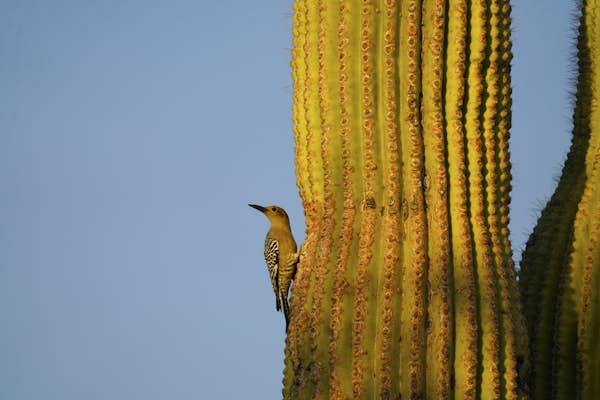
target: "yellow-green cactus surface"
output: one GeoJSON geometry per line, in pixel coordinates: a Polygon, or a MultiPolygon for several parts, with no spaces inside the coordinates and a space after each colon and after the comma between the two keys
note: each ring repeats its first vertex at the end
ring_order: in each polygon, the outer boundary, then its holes
{"type": "Polygon", "coordinates": [[[530,381],[535,399],[600,399],[600,131],[600,0],[583,0],[578,41],[578,63],[579,73],[573,123],[572,144],[557,189],[543,211],[537,225],[529,239],[521,262],[520,283],[531,344],[532,371],[530,381]]]}
{"type": "Polygon", "coordinates": [[[294,5],[292,67],[294,86],[293,114],[296,148],[297,181],[306,215],[307,235],[291,296],[292,317],[287,338],[283,393],[286,399],[513,399],[526,397],[522,376],[527,367],[526,329],[522,317],[507,228],[510,186],[509,137],[511,96],[510,79],[510,6],[508,0],[451,0],[297,0],[294,5]]]}

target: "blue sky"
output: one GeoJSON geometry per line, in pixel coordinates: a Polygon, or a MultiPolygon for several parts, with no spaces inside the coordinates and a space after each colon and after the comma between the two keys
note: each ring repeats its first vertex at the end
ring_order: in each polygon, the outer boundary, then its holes
{"type": "MultiPolygon", "coordinates": [[[[291,1],[66,1],[4,0],[0,1],[0,317],[0,398],[14,400],[260,398],[279,398],[284,336],[283,317],[274,310],[271,290],[262,258],[262,244],[268,221],[245,205],[276,203],[288,209],[298,241],[303,239],[303,216],[294,177],[289,50],[291,43],[291,1]]],[[[553,189],[570,140],[570,91],[574,2],[531,0],[514,3],[513,120],[512,140],[513,182],[511,225],[515,252],[522,247],[540,209],[553,189]]]]}

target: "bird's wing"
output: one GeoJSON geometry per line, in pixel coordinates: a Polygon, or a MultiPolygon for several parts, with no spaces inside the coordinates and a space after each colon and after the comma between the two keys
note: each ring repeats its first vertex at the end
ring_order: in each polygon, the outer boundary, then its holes
{"type": "Polygon", "coordinates": [[[286,266],[293,266],[293,265],[298,263],[300,255],[299,257],[300,252],[296,253],[291,253],[288,257],[286,262],[286,266]]]}
{"type": "Polygon", "coordinates": [[[281,306],[278,294],[279,292],[278,282],[279,264],[279,245],[278,241],[274,239],[269,236],[267,236],[265,240],[265,247],[264,254],[272,285],[275,293],[276,301],[276,308],[279,312],[281,306]]]}

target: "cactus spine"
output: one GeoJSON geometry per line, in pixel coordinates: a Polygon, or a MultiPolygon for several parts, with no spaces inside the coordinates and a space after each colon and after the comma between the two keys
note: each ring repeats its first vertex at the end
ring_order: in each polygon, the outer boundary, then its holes
{"type": "Polygon", "coordinates": [[[527,367],[526,330],[520,314],[519,298],[507,229],[510,182],[508,132],[510,125],[510,8],[508,0],[337,0],[298,0],[294,3],[292,66],[294,85],[293,119],[295,132],[297,181],[306,215],[307,235],[291,296],[292,318],[287,338],[283,393],[286,399],[418,399],[515,399],[523,397],[518,374],[527,367]]]}
{"type": "Polygon", "coordinates": [[[600,399],[600,243],[600,136],[600,0],[586,0],[581,3],[582,7],[578,39],[578,78],[571,147],[557,189],[544,209],[529,240],[521,262],[520,283],[531,342],[531,355],[532,367],[531,384],[536,399],[600,399]]]}

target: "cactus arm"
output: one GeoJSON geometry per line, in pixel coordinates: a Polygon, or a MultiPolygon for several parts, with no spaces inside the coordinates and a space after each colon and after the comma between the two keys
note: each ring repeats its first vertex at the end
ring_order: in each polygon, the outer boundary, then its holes
{"type": "MultiPolygon", "coordinates": [[[[574,224],[573,252],[571,256],[572,285],[574,289],[576,320],[576,365],[581,375],[573,382],[572,372],[563,368],[567,365],[561,365],[558,374],[562,379],[561,383],[575,385],[576,390],[581,392],[581,399],[595,399],[599,393],[594,391],[595,382],[598,378],[598,370],[594,369],[593,349],[598,340],[597,333],[598,326],[591,323],[598,318],[592,312],[598,312],[598,305],[594,302],[598,295],[597,279],[599,267],[600,211],[599,190],[597,183],[600,178],[600,154],[597,147],[593,148],[591,141],[588,155],[595,153],[594,159],[588,157],[590,172],[583,192],[574,224]]],[[[563,341],[558,344],[572,345],[573,338],[566,335],[574,332],[572,317],[573,310],[565,309],[563,304],[563,312],[568,323],[569,331],[559,331],[559,336],[563,341]]],[[[573,390],[560,388],[563,393],[568,394],[573,390]]],[[[590,127],[595,124],[590,120],[590,127]]]]}
{"type": "MultiPolygon", "coordinates": [[[[590,307],[587,321],[589,328],[585,347],[589,355],[588,364],[584,366],[584,390],[589,390],[589,398],[600,397],[600,352],[600,245],[597,239],[594,248],[591,253],[592,264],[588,264],[588,271],[592,274],[589,280],[590,293],[588,298],[590,303],[590,307]]],[[[600,0],[589,1],[589,6],[594,8],[589,11],[592,35],[593,71],[592,83],[593,91],[597,97],[600,92],[600,0]]],[[[600,188],[596,185],[595,201],[596,205],[596,210],[592,224],[596,237],[598,239],[598,230],[600,230],[600,188]]],[[[591,129],[596,132],[600,132],[600,105],[596,96],[596,101],[591,118],[592,124],[591,129]]],[[[595,147],[595,162],[600,162],[600,134],[596,134],[595,147]]],[[[596,175],[596,183],[600,177],[596,175]]]]}
{"type": "MultiPolygon", "coordinates": [[[[553,374],[556,381],[555,386],[555,398],[562,400],[572,399],[573,395],[576,391],[576,374],[572,373],[577,367],[577,322],[576,315],[573,311],[575,310],[574,292],[572,288],[573,280],[571,277],[573,271],[568,266],[562,273],[561,294],[560,301],[557,306],[557,325],[556,323],[557,334],[555,346],[555,361],[553,374]]],[[[568,265],[568,259],[562,261],[568,265]]]]}
{"type": "MultiPolygon", "coordinates": [[[[590,326],[587,342],[585,347],[588,351],[589,355],[588,364],[584,366],[586,373],[584,379],[584,383],[589,385],[584,387],[589,391],[589,398],[598,398],[600,395],[600,380],[596,378],[600,375],[600,280],[598,272],[592,275],[590,285],[591,289],[590,302],[590,309],[588,325],[590,326]]],[[[595,253],[592,256],[595,262],[592,268],[594,272],[600,270],[600,252],[597,245],[595,253]]],[[[597,212],[596,221],[600,219],[597,212]]]]}
{"type": "MultiPolygon", "coordinates": [[[[573,245],[573,239],[582,235],[577,233],[579,222],[572,223],[576,216],[578,202],[582,200],[586,170],[585,156],[589,143],[589,97],[588,90],[583,82],[587,79],[584,63],[580,67],[579,99],[574,113],[575,117],[574,135],[571,148],[558,187],[540,218],[538,243],[523,258],[524,285],[528,290],[527,294],[529,302],[524,305],[529,312],[532,342],[533,381],[534,397],[539,398],[548,398],[558,391],[562,391],[568,398],[572,394],[572,390],[567,388],[575,382],[563,386],[569,378],[564,367],[569,364],[575,369],[574,358],[564,352],[567,348],[560,348],[559,343],[568,339],[552,334],[558,326],[559,331],[571,329],[575,320],[570,320],[569,299],[566,293],[569,289],[562,280],[569,275],[569,263],[568,256],[573,245]]],[[[579,53],[580,58],[587,57],[587,51],[579,53]]],[[[575,252],[574,257],[578,257],[581,252],[575,252]]],[[[578,262],[570,265],[579,265],[578,262]]]]}
{"type": "MultiPolygon", "coordinates": [[[[552,332],[557,323],[556,311],[564,295],[560,282],[561,276],[568,276],[566,256],[570,251],[571,242],[573,238],[573,221],[583,188],[581,183],[585,167],[582,156],[585,152],[588,133],[574,135],[571,148],[560,180],[556,191],[545,208],[523,254],[520,284],[524,301],[524,312],[528,324],[532,355],[532,390],[535,398],[548,398],[555,389],[553,374],[553,359],[556,349],[552,332]]],[[[576,121],[585,115],[583,102],[575,110],[576,121]]],[[[577,126],[586,125],[576,122],[575,131],[580,130],[577,126]]]]}
{"type": "MultiPolygon", "coordinates": [[[[528,243],[527,250],[523,255],[521,275],[522,279],[520,283],[524,300],[525,313],[531,339],[533,370],[532,384],[535,398],[546,398],[563,385],[562,381],[569,378],[564,374],[553,371],[553,365],[559,365],[571,359],[569,363],[574,369],[574,359],[564,352],[566,347],[557,350],[553,330],[559,323],[559,330],[566,331],[573,328],[574,320],[569,321],[568,299],[564,291],[570,289],[560,282],[563,277],[568,277],[568,261],[565,257],[569,254],[574,233],[573,222],[582,193],[583,188],[582,184],[585,171],[584,155],[586,150],[589,133],[585,127],[587,123],[587,101],[582,101],[585,89],[580,85],[580,94],[574,115],[575,124],[573,141],[557,190],[544,210],[528,243]],[[559,364],[553,362],[558,353],[559,364]]],[[[558,343],[566,340],[559,335],[557,339],[558,343]]],[[[569,389],[566,393],[573,393],[569,389]]]]}
{"type": "Polygon", "coordinates": [[[569,399],[573,398],[592,399],[600,396],[598,360],[599,336],[599,311],[600,232],[600,141],[600,112],[597,98],[600,88],[600,34],[598,23],[600,4],[598,0],[583,1],[578,40],[578,77],[576,102],[573,117],[573,136],[571,146],[557,189],[543,212],[523,254],[521,289],[528,318],[533,366],[532,384],[536,398],[569,399]]]}
{"type": "Polygon", "coordinates": [[[577,348],[582,370],[582,398],[587,399],[597,398],[600,394],[598,359],[600,355],[600,318],[598,314],[600,310],[599,302],[600,298],[600,190],[598,182],[600,182],[600,106],[598,97],[600,93],[600,0],[589,0],[584,2],[584,19],[586,43],[589,50],[589,64],[584,78],[591,91],[589,123],[589,128],[591,132],[589,149],[586,157],[587,173],[588,177],[576,219],[576,235],[578,223],[584,220],[589,235],[585,243],[585,237],[575,239],[575,248],[584,247],[581,251],[583,254],[581,266],[581,292],[579,309],[578,334],[577,348]]]}
{"type": "Polygon", "coordinates": [[[541,292],[540,306],[536,330],[538,339],[534,345],[536,352],[533,359],[535,372],[535,397],[544,398],[551,395],[555,388],[554,382],[553,361],[556,351],[555,336],[550,334],[541,335],[542,332],[551,333],[557,324],[557,315],[556,311],[564,294],[564,287],[559,283],[564,275],[563,269],[567,266],[564,254],[568,254],[572,238],[572,228],[569,223],[568,215],[572,218],[574,211],[572,205],[564,215],[557,217],[560,224],[556,232],[554,247],[547,262],[547,269],[544,285],[541,292]]]}
{"type": "MultiPolygon", "coordinates": [[[[595,399],[600,393],[598,389],[598,375],[600,371],[597,367],[598,363],[597,358],[600,354],[598,346],[600,341],[598,337],[599,329],[598,324],[599,320],[598,313],[600,309],[598,305],[599,296],[598,273],[600,266],[600,202],[598,190],[595,190],[594,196],[590,200],[593,211],[588,220],[590,224],[590,235],[587,242],[588,246],[585,250],[582,268],[582,278],[580,314],[578,325],[578,336],[577,351],[581,365],[582,377],[581,386],[583,399],[595,399]]],[[[596,173],[590,177],[600,179],[600,173],[596,173]]]]}
{"type": "MultiPolygon", "coordinates": [[[[524,300],[524,311],[528,322],[533,365],[531,381],[536,398],[549,398],[556,392],[562,398],[572,398],[577,383],[572,371],[576,370],[575,341],[572,335],[576,330],[577,321],[573,310],[578,306],[572,302],[578,297],[566,279],[570,279],[572,285],[577,286],[580,279],[581,251],[577,250],[580,241],[588,236],[581,217],[577,218],[577,204],[582,200],[586,171],[586,154],[588,150],[590,137],[589,122],[591,95],[589,81],[589,51],[580,38],[579,45],[579,76],[577,90],[577,100],[574,112],[574,126],[572,144],[557,189],[543,212],[523,254],[520,286],[524,300]],[[572,250],[574,246],[570,263],[568,256],[572,250]],[[559,334],[553,334],[556,328],[559,334]]],[[[586,25],[582,19],[579,36],[586,37],[586,25]]]]}

